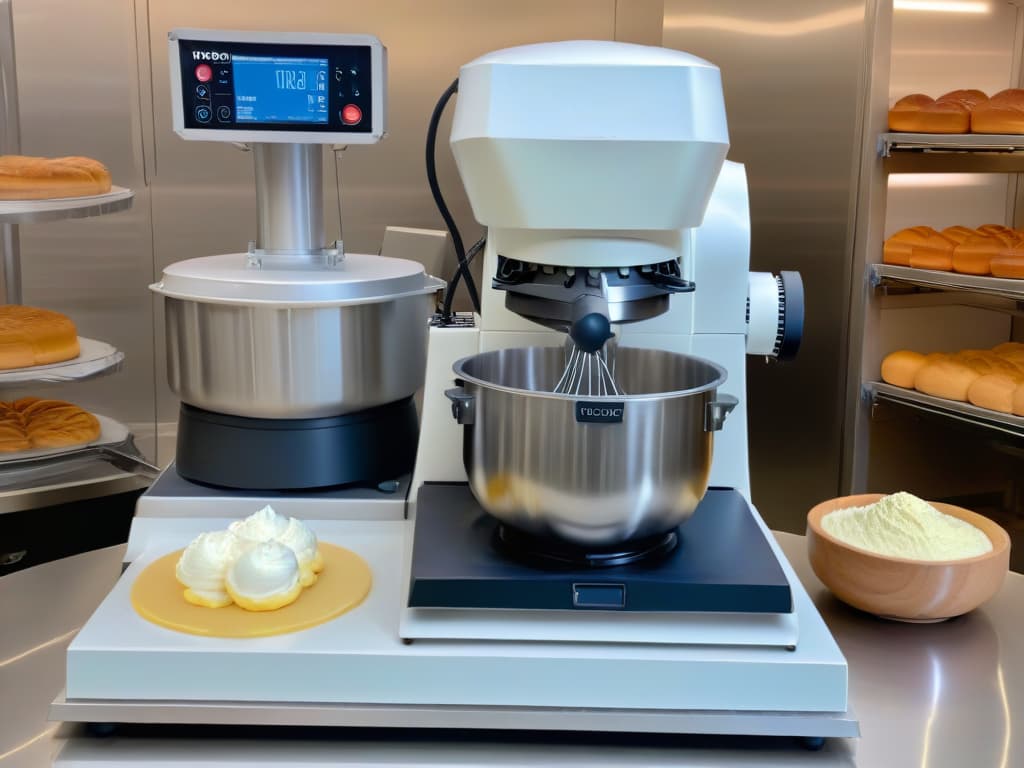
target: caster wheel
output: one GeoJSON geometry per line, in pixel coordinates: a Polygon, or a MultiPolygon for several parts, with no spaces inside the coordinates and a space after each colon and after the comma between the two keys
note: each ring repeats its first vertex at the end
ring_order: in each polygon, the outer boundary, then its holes
{"type": "Polygon", "coordinates": [[[87,723],[86,726],[87,733],[91,736],[105,738],[113,735],[117,730],[118,726],[114,723],[87,723]]]}
{"type": "Polygon", "coordinates": [[[825,743],[824,737],[801,737],[801,745],[807,750],[812,751],[818,751],[822,749],[825,743]]]}

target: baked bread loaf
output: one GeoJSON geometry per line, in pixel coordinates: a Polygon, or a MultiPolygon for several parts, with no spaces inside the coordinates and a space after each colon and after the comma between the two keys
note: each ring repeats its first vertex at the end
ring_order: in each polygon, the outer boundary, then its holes
{"type": "Polygon", "coordinates": [[[978,234],[978,230],[963,226],[956,225],[945,228],[940,233],[958,244],[962,243],[970,237],[978,234]]]}
{"type": "Polygon", "coordinates": [[[894,264],[925,269],[932,269],[948,271],[952,269],[952,257],[956,242],[928,226],[919,226],[902,230],[891,236],[885,243],[883,249],[883,263],[894,264]]]}
{"type": "Polygon", "coordinates": [[[915,378],[918,372],[927,362],[925,355],[909,350],[898,350],[886,356],[883,360],[881,366],[881,375],[884,382],[906,388],[913,388],[915,378]]]}
{"type": "Polygon", "coordinates": [[[971,132],[978,133],[1009,134],[1024,133],[1024,89],[1007,89],[994,95],[986,102],[977,105],[971,112],[971,132]]]}
{"type": "Polygon", "coordinates": [[[970,130],[971,118],[971,109],[959,100],[934,100],[923,94],[913,94],[897,101],[889,112],[889,130],[901,132],[940,133],[946,134],[966,133],[970,130]]]}
{"type": "Polygon", "coordinates": [[[45,158],[16,155],[0,155],[0,200],[48,199],[94,195],[109,192],[111,187],[111,177],[106,167],[98,161],[84,157],[45,158]]]}
{"type": "Polygon", "coordinates": [[[66,316],[57,312],[28,306],[7,304],[0,306],[0,370],[50,364],[72,359],[80,354],[76,325],[66,316]]]}
{"type": "Polygon", "coordinates": [[[18,400],[0,402],[0,452],[9,452],[40,448],[68,447],[88,443],[98,438],[100,434],[100,424],[94,415],[68,402],[27,397],[18,400]]]}
{"type": "Polygon", "coordinates": [[[952,262],[953,270],[959,273],[977,275],[991,275],[991,260],[995,257],[999,256],[1014,245],[1015,239],[1007,235],[993,233],[987,234],[980,231],[954,247],[952,262]]]}
{"type": "Polygon", "coordinates": [[[981,374],[965,363],[951,358],[925,364],[919,369],[914,379],[914,388],[920,392],[933,396],[963,402],[967,401],[968,392],[970,387],[981,374]]]}
{"type": "Polygon", "coordinates": [[[942,95],[935,101],[956,101],[971,110],[979,104],[987,102],[989,98],[984,92],[976,89],[958,89],[942,95]]]}
{"type": "Polygon", "coordinates": [[[1024,244],[1019,243],[1014,248],[1012,253],[1004,253],[992,258],[990,265],[991,274],[996,277],[1005,278],[1024,279],[1024,244]]]}
{"type": "Polygon", "coordinates": [[[1021,377],[998,373],[982,375],[971,384],[968,390],[968,401],[977,406],[1008,414],[1013,412],[1013,400],[1014,394],[1020,383],[1021,377]]]}

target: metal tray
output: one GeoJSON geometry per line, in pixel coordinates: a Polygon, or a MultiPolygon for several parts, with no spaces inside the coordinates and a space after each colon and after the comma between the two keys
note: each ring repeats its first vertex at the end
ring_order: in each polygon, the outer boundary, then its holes
{"type": "Polygon", "coordinates": [[[998,431],[1011,436],[1020,438],[1024,437],[1024,417],[999,412],[983,408],[967,403],[929,396],[916,391],[880,382],[868,382],[864,387],[872,402],[885,401],[895,403],[977,426],[998,431]]]}
{"type": "Polygon", "coordinates": [[[871,286],[876,287],[887,282],[894,282],[947,291],[959,291],[997,296],[1024,302],[1024,279],[1000,278],[992,276],[979,276],[885,264],[871,264],[870,269],[871,286]]]}
{"type": "Polygon", "coordinates": [[[88,443],[58,448],[36,449],[0,454],[0,488],[32,480],[64,474],[74,468],[91,461],[102,460],[121,470],[153,479],[159,474],[159,468],[146,461],[135,446],[130,430],[124,425],[106,416],[94,414],[100,423],[101,431],[97,439],[88,443]]]}
{"type": "Polygon", "coordinates": [[[132,190],[112,185],[110,192],[93,196],[32,200],[0,200],[0,224],[16,224],[54,221],[63,219],[92,217],[125,210],[131,207],[134,194],[132,190]]]}
{"type": "Polygon", "coordinates": [[[0,370],[0,386],[39,382],[56,383],[85,380],[108,373],[113,373],[119,369],[124,359],[123,353],[105,342],[79,337],[80,354],[72,359],[52,364],[12,369],[0,370]]]}

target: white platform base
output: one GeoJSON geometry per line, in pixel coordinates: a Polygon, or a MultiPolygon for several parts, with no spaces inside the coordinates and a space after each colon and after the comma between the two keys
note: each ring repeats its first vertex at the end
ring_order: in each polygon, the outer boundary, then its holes
{"type": "MultiPolygon", "coordinates": [[[[425,640],[406,645],[399,638],[399,614],[403,599],[402,556],[411,521],[313,521],[318,537],[357,550],[370,564],[376,582],[365,604],[328,624],[295,634],[248,640],[194,637],[162,629],[136,616],[128,599],[135,576],[154,559],[187,543],[191,536],[209,526],[210,520],[191,520],[193,531],[184,530],[185,519],[173,533],[153,537],[68,648],[67,701],[53,713],[63,719],[147,721],[157,712],[174,710],[173,722],[211,722],[209,708],[246,710],[249,723],[276,723],[285,703],[334,711],[387,712],[377,725],[405,725],[391,713],[407,709],[460,713],[447,720],[453,727],[466,727],[466,711],[541,712],[562,708],[602,712],[634,711],[628,731],[690,730],[692,726],[667,726],[687,713],[716,713],[729,721],[737,713],[746,713],[738,722],[753,723],[755,713],[817,717],[816,723],[842,721],[847,708],[847,664],[787,563],[783,563],[791,582],[801,631],[797,648],[683,646],[565,642],[451,641],[425,640]],[[640,727],[646,713],[654,713],[649,726],[640,727]]],[[[496,716],[487,727],[512,727],[509,720],[496,716]]],[[[710,726],[700,732],[746,732],[746,724],[734,731],[710,726]]],[[[574,728],[572,716],[566,712],[560,728],[574,728]]]]}

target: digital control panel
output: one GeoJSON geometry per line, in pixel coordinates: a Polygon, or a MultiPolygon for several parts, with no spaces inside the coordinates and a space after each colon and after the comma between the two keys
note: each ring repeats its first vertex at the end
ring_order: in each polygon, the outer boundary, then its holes
{"type": "Polygon", "coordinates": [[[170,34],[175,130],[186,138],[234,141],[287,141],[365,143],[376,141],[383,137],[384,48],[375,37],[354,35],[234,33],[199,30],[179,30],[170,34]]]}

